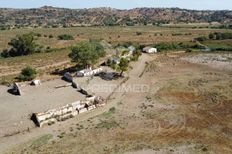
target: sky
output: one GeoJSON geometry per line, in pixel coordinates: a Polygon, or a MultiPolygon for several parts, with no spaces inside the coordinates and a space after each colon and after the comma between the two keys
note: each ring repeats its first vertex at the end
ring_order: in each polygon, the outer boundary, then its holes
{"type": "Polygon", "coordinates": [[[206,10],[232,10],[232,0],[0,0],[0,8],[36,8],[47,5],[50,6],[58,7],[71,8],[83,8],[104,7],[109,7],[121,9],[129,9],[139,7],[176,7],[189,9],[206,10]]]}

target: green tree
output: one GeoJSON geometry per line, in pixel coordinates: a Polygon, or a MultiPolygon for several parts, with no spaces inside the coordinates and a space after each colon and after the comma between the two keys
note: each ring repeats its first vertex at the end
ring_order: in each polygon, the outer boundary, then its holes
{"type": "Polygon", "coordinates": [[[141,57],[142,53],[138,50],[136,50],[133,54],[133,55],[131,59],[133,61],[138,61],[140,55],[141,57]]]}
{"type": "Polygon", "coordinates": [[[53,38],[53,35],[51,34],[50,33],[49,38],[53,38]]]}
{"type": "Polygon", "coordinates": [[[20,36],[16,36],[18,37],[12,39],[8,44],[13,47],[8,51],[8,56],[12,57],[26,55],[32,54],[36,52],[40,52],[42,48],[42,46],[37,45],[35,42],[34,35],[31,33],[27,33],[29,34],[24,34],[20,36]]]}
{"type": "Polygon", "coordinates": [[[216,40],[221,40],[222,38],[222,37],[221,33],[215,33],[216,35],[216,40]]]}
{"type": "Polygon", "coordinates": [[[33,80],[36,76],[37,73],[35,69],[29,66],[25,67],[27,68],[22,69],[22,70],[19,76],[18,77],[19,80],[22,81],[28,81],[33,80]]]}
{"type": "Polygon", "coordinates": [[[96,42],[81,42],[72,48],[72,52],[69,55],[73,62],[77,62],[78,65],[84,67],[88,67],[96,63],[99,58],[104,56],[105,54],[104,48],[103,47],[100,43],[96,42]]]}
{"type": "Polygon", "coordinates": [[[129,66],[129,60],[128,60],[125,58],[121,58],[120,63],[118,65],[118,69],[117,67],[118,71],[122,71],[120,73],[120,76],[122,76],[123,72],[127,71],[129,66]]]}
{"type": "Polygon", "coordinates": [[[127,49],[123,49],[121,52],[122,57],[123,56],[128,54],[129,52],[129,50],[127,49]]]}
{"type": "Polygon", "coordinates": [[[209,34],[209,39],[212,39],[210,40],[214,39],[214,34],[212,33],[209,34]]]}

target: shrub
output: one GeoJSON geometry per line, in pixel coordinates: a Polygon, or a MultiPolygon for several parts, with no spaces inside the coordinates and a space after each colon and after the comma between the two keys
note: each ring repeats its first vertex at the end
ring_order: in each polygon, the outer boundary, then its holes
{"type": "Polygon", "coordinates": [[[188,53],[192,52],[192,49],[186,49],[186,52],[190,52],[188,53]]]}
{"type": "Polygon", "coordinates": [[[155,47],[160,51],[165,50],[171,50],[180,49],[181,48],[180,45],[179,45],[175,43],[161,43],[154,46],[155,47]]]}
{"type": "Polygon", "coordinates": [[[115,113],[116,109],[115,107],[111,107],[109,110],[110,113],[115,113]]]}
{"type": "Polygon", "coordinates": [[[31,33],[27,33],[29,34],[24,34],[16,37],[16,38],[11,39],[11,41],[7,44],[10,45],[12,47],[9,51],[5,50],[4,51],[1,55],[3,57],[11,57],[27,55],[35,53],[41,52],[41,51],[43,47],[35,43],[34,35],[31,33]]]}
{"type": "Polygon", "coordinates": [[[199,37],[195,38],[195,40],[202,42],[202,41],[206,41],[208,39],[204,36],[199,37]]]}
{"type": "Polygon", "coordinates": [[[22,70],[19,76],[18,77],[19,80],[22,81],[28,81],[33,80],[36,76],[37,73],[35,69],[29,66],[25,67],[27,68],[22,69],[22,70]]]}
{"type": "Polygon", "coordinates": [[[72,35],[64,34],[60,35],[58,37],[59,40],[73,40],[74,39],[72,35]]]}
{"type": "Polygon", "coordinates": [[[6,30],[6,27],[1,26],[0,29],[1,30],[6,30]]]}
{"type": "Polygon", "coordinates": [[[101,121],[101,122],[97,124],[96,128],[99,129],[109,129],[114,128],[119,126],[119,123],[115,122],[117,121],[112,120],[108,120],[106,121],[101,121]]]}
{"type": "Polygon", "coordinates": [[[6,57],[10,57],[9,53],[7,49],[4,49],[1,54],[1,57],[8,58],[6,57]]]}
{"type": "Polygon", "coordinates": [[[53,35],[51,34],[50,33],[49,38],[53,38],[53,35]]]}
{"type": "Polygon", "coordinates": [[[43,36],[39,33],[34,34],[38,37],[39,37],[43,36]]]}
{"type": "Polygon", "coordinates": [[[52,50],[53,49],[49,46],[47,46],[45,50],[45,52],[51,52],[52,50]]]}
{"type": "Polygon", "coordinates": [[[214,39],[214,34],[212,33],[209,34],[209,39],[214,39]]]}
{"type": "Polygon", "coordinates": [[[109,58],[106,62],[106,65],[109,66],[112,64],[111,58],[110,60],[109,58]]]}
{"type": "Polygon", "coordinates": [[[223,40],[228,39],[232,39],[232,33],[227,33],[229,32],[225,33],[221,33],[215,32],[217,33],[210,33],[209,35],[209,39],[223,40]]]}
{"type": "Polygon", "coordinates": [[[136,36],[137,34],[138,36],[143,34],[141,33],[143,32],[136,32],[136,36]]]}
{"type": "Polygon", "coordinates": [[[129,26],[134,26],[134,23],[132,21],[128,21],[127,23],[126,21],[126,25],[129,26]]]}
{"type": "Polygon", "coordinates": [[[232,33],[221,33],[221,38],[222,40],[227,39],[232,39],[232,33]]]}
{"type": "Polygon", "coordinates": [[[122,51],[121,55],[123,56],[128,54],[129,52],[130,51],[126,49],[122,51]]]}
{"type": "Polygon", "coordinates": [[[138,61],[140,55],[141,57],[142,53],[138,50],[137,50],[133,53],[133,57],[130,59],[133,61],[138,61]]]}
{"type": "Polygon", "coordinates": [[[177,36],[184,35],[182,33],[173,33],[172,36],[177,36]]]}

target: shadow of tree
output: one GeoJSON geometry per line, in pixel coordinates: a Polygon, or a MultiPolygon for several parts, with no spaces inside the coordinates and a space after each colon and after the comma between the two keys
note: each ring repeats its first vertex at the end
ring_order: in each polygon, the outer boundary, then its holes
{"type": "Polygon", "coordinates": [[[114,80],[116,80],[123,77],[124,76],[120,76],[118,73],[114,72],[103,72],[95,76],[99,76],[101,79],[109,81],[114,80]]]}
{"type": "Polygon", "coordinates": [[[73,73],[74,73],[83,69],[85,69],[83,67],[79,65],[76,65],[68,68],[62,69],[56,69],[50,74],[55,75],[63,76],[66,72],[73,73]]]}

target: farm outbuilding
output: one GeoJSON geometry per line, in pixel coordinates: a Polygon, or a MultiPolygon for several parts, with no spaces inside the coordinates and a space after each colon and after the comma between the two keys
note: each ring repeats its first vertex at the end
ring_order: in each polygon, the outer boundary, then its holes
{"type": "Polygon", "coordinates": [[[136,50],[137,49],[133,46],[129,46],[128,49],[129,49],[129,53],[132,55],[136,50]]]}
{"type": "Polygon", "coordinates": [[[41,85],[41,81],[39,80],[34,80],[31,82],[31,86],[32,85],[36,86],[41,85]]]}
{"type": "Polygon", "coordinates": [[[143,52],[148,53],[157,53],[157,48],[149,47],[145,47],[144,49],[143,47],[143,52]]]}
{"type": "Polygon", "coordinates": [[[102,68],[99,68],[92,70],[92,68],[87,68],[89,69],[85,69],[77,72],[76,75],[78,77],[87,77],[96,75],[104,71],[103,70],[102,68]]]}
{"type": "Polygon", "coordinates": [[[16,95],[21,95],[19,96],[23,95],[23,93],[21,89],[19,84],[15,82],[14,81],[11,91],[12,89],[12,93],[16,95]]]}

